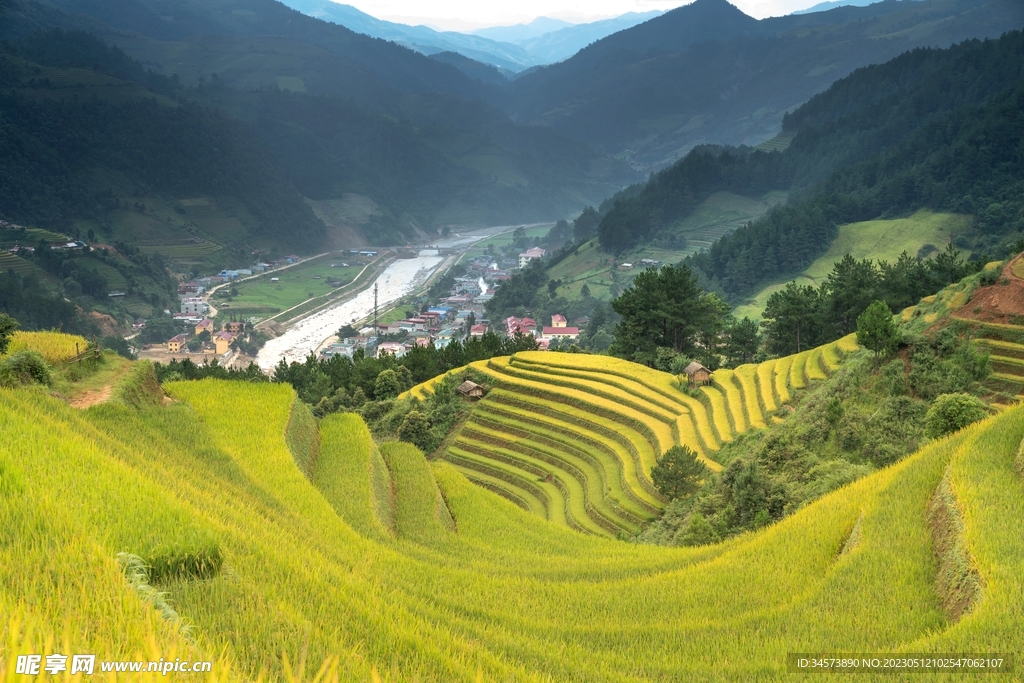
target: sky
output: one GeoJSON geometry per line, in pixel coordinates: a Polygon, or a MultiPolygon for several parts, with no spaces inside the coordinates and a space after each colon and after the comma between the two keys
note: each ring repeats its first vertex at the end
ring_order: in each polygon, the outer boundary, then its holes
{"type": "MultiPolygon", "coordinates": [[[[374,17],[409,24],[424,24],[444,30],[467,31],[482,27],[526,23],[539,16],[553,17],[576,23],[580,23],[616,16],[630,12],[641,12],[672,9],[688,3],[682,0],[397,0],[340,0],[374,17]]],[[[815,4],[819,0],[729,0],[749,15],[758,18],[783,15],[815,4]]]]}

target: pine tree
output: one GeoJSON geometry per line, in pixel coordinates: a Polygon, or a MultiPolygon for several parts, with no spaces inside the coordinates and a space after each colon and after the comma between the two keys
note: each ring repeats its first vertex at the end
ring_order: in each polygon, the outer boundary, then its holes
{"type": "Polygon", "coordinates": [[[895,350],[900,340],[900,334],[896,326],[891,312],[886,304],[882,301],[876,299],[857,319],[857,342],[875,353],[875,369],[877,370],[880,355],[895,350]]]}
{"type": "Polygon", "coordinates": [[[665,452],[652,469],[651,476],[654,484],[660,493],[670,499],[679,498],[696,492],[707,473],[705,465],[698,460],[695,452],[687,447],[676,445],[665,452]]]}

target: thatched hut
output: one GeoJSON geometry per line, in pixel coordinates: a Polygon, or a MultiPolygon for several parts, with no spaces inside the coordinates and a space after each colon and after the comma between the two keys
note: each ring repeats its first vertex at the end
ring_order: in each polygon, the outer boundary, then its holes
{"type": "Polygon", "coordinates": [[[457,391],[464,396],[475,400],[483,397],[484,393],[483,387],[476,383],[469,380],[466,380],[457,387],[457,391]]]}
{"type": "Polygon", "coordinates": [[[693,361],[683,370],[687,377],[690,386],[707,385],[711,383],[711,371],[697,361],[693,361]]]}

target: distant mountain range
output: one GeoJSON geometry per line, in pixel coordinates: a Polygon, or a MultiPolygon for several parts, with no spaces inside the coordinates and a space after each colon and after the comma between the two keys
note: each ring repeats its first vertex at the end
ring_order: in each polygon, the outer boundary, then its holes
{"type": "Polygon", "coordinates": [[[806,9],[793,12],[791,13],[795,15],[806,14],[825,11],[845,6],[855,6],[862,7],[879,2],[884,0],[832,0],[818,3],[806,9]]]}
{"type": "Polygon", "coordinates": [[[515,121],[548,126],[612,155],[621,155],[640,169],[657,168],[673,162],[699,143],[757,144],[779,133],[783,115],[837,80],[866,65],[880,63],[917,47],[947,47],[966,39],[992,37],[1024,25],[1024,4],[1017,0],[892,0],[863,7],[845,6],[828,11],[755,20],[724,0],[697,0],[654,19],[599,40],[565,61],[523,75],[508,86],[505,109],[515,121]]]}
{"type": "Polygon", "coordinates": [[[391,41],[427,55],[453,52],[481,63],[502,69],[507,77],[514,78],[516,74],[532,67],[558,62],[568,58],[594,41],[661,15],[660,11],[627,14],[614,18],[576,25],[557,19],[540,17],[527,24],[482,29],[469,33],[438,31],[423,25],[413,26],[378,19],[352,6],[326,0],[282,0],[284,4],[306,15],[341,25],[355,32],[391,41]]]}
{"type": "Polygon", "coordinates": [[[539,37],[545,34],[574,26],[575,24],[563,20],[541,16],[529,22],[508,26],[497,26],[474,30],[472,34],[498,41],[514,43],[539,37]]]}
{"type": "Polygon", "coordinates": [[[450,63],[307,16],[271,0],[0,0],[0,43],[1,85],[5,94],[0,119],[17,118],[12,146],[0,150],[0,218],[67,231],[87,220],[95,231],[127,243],[177,240],[187,217],[198,240],[241,250],[286,244],[311,252],[333,242],[403,243],[421,239],[445,225],[536,221],[563,217],[604,198],[635,177],[624,165],[546,127],[518,125],[488,101],[502,101],[503,91],[467,76],[450,63]],[[82,29],[101,39],[94,44],[58,34],[53,29],[82,29]],[[68,130],[89,141],[85,148],[69,147],[57,131],[68,130]],[[122,50],[113,67],[102,68],[110,42],[122,50]],[[159,90],[153,90],[144,74],[159,75],[159,90]],[[70,67],[80,70],[60,76],[56,70],[70,67]],[[126,155],[123,150],[157,150],[126,155]],[[16,151],[36,148],[32,156],[16,151]]]}
{"type": "MultiPolygon", "coordinates": [[[[783,115],[855,70],[920,46],[944,47],[967,39],[993,37],[1024,25],[1021,0],[953,0],[893,1],[757,21],[724,0],[699,0],[595,41],[564,61],[517,74],[465,55],[466,42],[427,55],[393,39],[375,38],[336,22],[358,18],[379,33],[398,27],[325,0],[288,0],[302,12],[274,0],[0,0],[0,34],[14,58],[35,35],[40,52],[20,57],[31,64],[11,66],[12,106],[44,107],[55,124],[17,134],[78,164],[72,173],[58,164],[29,166],[0,180],[11,199],[0,204],[6,218],[66,229],[87,219],[128,242],[140,225],[153,225],[151,242],[179,229],[176,216],[209,213],[211,242],[246,247],[289,240],[278,228],[292,224],[305,249],[315,249],[324,234],[341,234],[379,243],[412,241],[450,224],[522,222],[566,217],[675,160],[700,143],[757,144],[780,132],[783,115]],[[90,82],[124,81],[121,67],[96,70],[93,58],[61,53],[61,41],[36,32],[78,28],[125,52],[140,73],[153,72],[166,80],[158,93],[141,74],[129,85],[89,86],[90,82]],[[163,164],[179,174],[168,180],[142,154],[127,158],[114,152],[164,144],[152,131],[172,125],[204,132],[188,140],[166,139],[171,148],[198,150],[179,159],[162,147],[163,164]],[[78,118],[87,127],[92,151],[63,152],[52,131],[75,130],[78,118]],[[58,70],[73,66],[99,73],[64,76],[53,70],[43,88],[31,67],[58,70]],[[210,175],[194,174],[183,160],[205,158],[210,175]],[[230,135],[238,143],[229,148],[200,142],[230,135]],[[163,228],[153,222],[154,206],[159,208],[163,228]],[[131,107],[117,98],[134,91],[131,107]],[[103,111],[90,109],[95,94],[103,111]],[[56,78],[72,80],[62,91],[56,78]],[[330,22],[306,15],[320,11],[330,22]],[[46,195],[56,186],[68,192],[46,195]],[[124,119],[119,129],[106,123],[124,119]]],[[[504,45],[510,60],[567,32],[606,31],[616,21],[640,21],[637,15],[547,32],[520,45],[421,27],[423,36],[477,41],[482,50],[504,45]]]]}

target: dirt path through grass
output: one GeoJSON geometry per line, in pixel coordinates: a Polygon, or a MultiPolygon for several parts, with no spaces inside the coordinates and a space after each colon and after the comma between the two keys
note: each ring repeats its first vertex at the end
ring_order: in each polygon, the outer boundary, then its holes
{"type": "Polygon", "coordinates": [[[113,385],[107,385],[99,389],[89,390],[70,400],[69,403],[72,407],[83,410],[95,405],[108,401],[111,397],[113,392],[113,385]]]}

